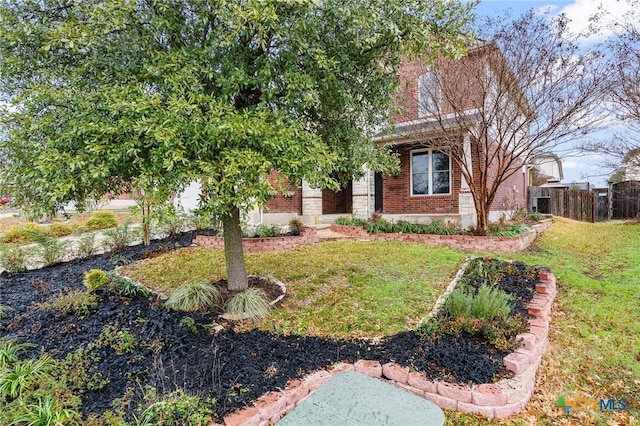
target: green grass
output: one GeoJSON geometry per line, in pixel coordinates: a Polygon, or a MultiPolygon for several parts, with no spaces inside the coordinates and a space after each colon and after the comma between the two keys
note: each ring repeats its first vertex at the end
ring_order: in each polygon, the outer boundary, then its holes
{"type": "MultiPolygon", "coordinates": [[[[432,308],[435,301],[465,258],[465,254],[452,250],[411,243],[382,242],[333,242],[301,247],[286,252],[246,254],[248,273],[274,277],[286,283],[288,296],[280,309],[274,310],[271,316],[260,323],[261,328],[287,333],[339,337],[372,337],[392,334],[415,326],[432,308]]],[[[202,248],[184,250],[128,266],[123,273],[167,296],[182,283],[192,281],[211,281],[225,277],[225,265],[222,251],[202,248]]]]}

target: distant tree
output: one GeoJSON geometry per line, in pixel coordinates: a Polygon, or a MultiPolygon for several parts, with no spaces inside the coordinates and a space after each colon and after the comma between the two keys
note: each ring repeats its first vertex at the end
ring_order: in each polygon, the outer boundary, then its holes
{"type": "Polygon", "coordinates": [[[522,165],[537,153],[552,151],[554,147],[582,137],[599,126],[604,118],[599,113],[607,80],[605,62],[601,53],[596,50],[584,50],[578,44],[578,39],[568,32],[566,16],[541,16],[531,11],[516,20],[490,19],[478,26],[479,40],[473,44],[468,55],[457,63],[445,58],[426,65],[424,69],[425,74],[417,92],[420,113],[428,125],[423,126],[427,134],[419,140],[430,140],[437,131],[436,142],[430,142],[433,148],[448,154],[460,168],[464,179],[468,182],[477,215],[477,233],[484,235],[488,231],[489,212],[501,184],[514,174],[522,171],[522,165]],[[465,151],[462,138],[465,134],[471,137],[471,152],[465,151]]]}
{"type": "Polygon", "coordinates": [[[17,110],[2,114],[5,128],[0,151],[6,166],[2,172],[2,182],[18,203],[50,211],[61,203],[84,200],[133,188],[162,202],[194,179],[203,183],[203,208],[213,212],[223,222],[229,289],[238,290],[248,287],[239,226],[241,211],[266,202],[276,189],[265,178],[274,169],[291,181],[307,180],[316,187],[338,188],[340,181],[361,174],[364,163],[378,170],[394,168],[395,160],[382,148],[371,143],[373,126],[385,119],[397,81],[396,72],[404,55],[414,56],[420,52],[459,55],[470,8],[457,0],[328,0],[322,1],[278,0],[206,1],[199,0],[113,1],[6,0],[0,6],[0,89],[17,110]]]}

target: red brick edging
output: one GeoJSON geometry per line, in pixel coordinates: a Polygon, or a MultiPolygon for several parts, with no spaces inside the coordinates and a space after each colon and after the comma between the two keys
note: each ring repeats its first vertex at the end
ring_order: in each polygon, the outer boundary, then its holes
{"type": "MultiPolygon", "coordinates": [[[[265,252],[287,250],[301,245],[315,243],[319,242],[319,238],[317,234],[317,229],[313,227],[303,227],[299,236],[274,237],[264,238],[243,238],[243,250],[246,252],[265,252]]],[[[217,236],[209,236],[197,235],[193,243],[205,247],[217,249],[224,249],[224,238],[217,236]]]]}
{"type": "Polygon", "coordinates": [[[552,224],[552,219],[546,219],[531,227],[531,231],[525,234],[515,237],[502,237],[459,235],[406,234],[404,233],[391,233],[369,234],[365,229],[361,227],[331,224],[331,230],[361,240],[373,241],[378,240],[387,240],[402,241],[426,243],[441,246],[446,246],[464,250],[485,251],[497,253],[511,253],[520,251],[526,248],[545,230],[552,224]]]}
{"type": "Polygon", "coordinates": [[[253,405],[226,416],[223,421],[225,426],[266,426],[277,421],[307,398],[309,394],[321,387],[335,374],[349,370],[354,370],[372,377],[383,379],[396,386],[433,402],[442,408],[481,414],[489,418],[504,418],[523,410],[533,393],[535,382],[535,374],[548,345],[548,337],[552,304],[557,292],[556,279],[551,272],[540,272],[538,276],[540,283],[536,285],[536,293],[528,308],[530,315],[534,317],[529,320],[529,331],[518,336],[522,346],[504,358],[505,367],[515,373],[514,377],[487,384],[471,385],[462,385],[439,381],[430,381],[422,372],[411,372],[409,368],[393,363],[381,365],[379,361],[367,360],[359,360],[353,364],[339,363],[326,370],[319,370],[300,380],[290,380],[283,390],[270,392],[257,399],[253,405]]]}

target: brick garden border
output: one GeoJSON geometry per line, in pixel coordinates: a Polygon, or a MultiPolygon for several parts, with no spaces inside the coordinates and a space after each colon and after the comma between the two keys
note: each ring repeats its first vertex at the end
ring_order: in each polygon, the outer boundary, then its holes
{"type": "Polygon", "coordinates": [[[290,380],[283,390],[269,392],[257,399],[253,405],[226,416],[223,424],[227,426],[266,426],[277,421],[307,398],[313,392],[322,386],[334,375],[350,369],[372,377],[381,379],[398,387],[433,402],[442,408],[466,412],[481,414],[489,418],[504,418],[522,411],[533,395],[536,371],[548,346],[548,337],[552,304],[557,293],[556,278],[551,272],[540,272],[537,277],[541,282],[535,285],[536,293],[528,307],[529,314],[533,317],[529,321],[529,330],[517,336],[521,343],[521,347],[504,358],[505,367],[514,373],[514,377],[493,383],[474,385],[463,385],[439,381],[430,381],[422,372],[411,372],[409,368],[393,363],[381,365],[379,361],[367,360],[359,360],[353,364],[339,363],[325,370],[320,370],[310,374],[300,380],[290,380]]]}
{"type": "MultiPolygon", "coordinates": [[[[267,237],[269,238],[243,238],[242,241],[244,251],[249,253],[279,251],[290,249],[302,245],[316,243],[320,241],[317,233],[317,229],[313,227],[303,227],[300,232],[300,236],[267,237]]],[[[194,244],[205,247],[217,249],[224,249],[224,237],[197,235],[193,242],[194,244]]]]}
{"type": "Polygon", "coordinates": [[[552,224],[553,219],[545,219],[531,226],[531,230],[527,233],[516,237],[502,237],[459,235],[408,234],[404,233],[390,233],[370,234],[362,227],[331,224],[331,230],[360,240],[374,241],[377,240],[388,240],[427,243],[439,246],[446,246],[465,250],[484,251],[496,253],[511,253],[520,251],[526,248],[543,232],[552,224]]]}

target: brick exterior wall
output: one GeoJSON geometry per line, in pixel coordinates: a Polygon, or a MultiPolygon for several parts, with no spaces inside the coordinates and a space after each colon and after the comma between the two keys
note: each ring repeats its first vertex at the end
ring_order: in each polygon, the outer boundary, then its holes
{"type": "Polygon", "coordinates": [[[329,189],[322,189],[322,214],[352,214],[352,197],[353,193],[352,188],[352,183],[349,183],[346,187],[339,191],[333,191],[329,189]]]}
{"type": "Polygon", "coordinates": [[[394,151],[399,154],[400,162],[400,173],[395,176],[384,176],[383,181],[383,209],[382,213],[393,214],[459,214],[459,194],[461,174],[459,169],[451,160],[451,180],[450,184],[451,190],[450,194],[429,195],[411,196],[411,162],[410,155],[411,149],[407,147],[401,146],[394,151]]]}
{"type": "Polygon", "coordinates": [[[527,203],[526,196],[527,198],[526,174],[522,173],[523,162],[519,160],[513,167],[516,169],[515,173],[503,182],[497,192],[494,200],[491,206],[491,211],[515,210],[516,207],[526,209],[527,203]]]}
{"type": "Polygon", "coordinates": [[[292,194],[291,196],[278,193],[268,201],[266,206],[269,213],[294,213],[300,215],[302,214],[302,190],[301,185],[293,185],[285,179],[278,172],[273,171],[267,178],[269,182],[276,191],[278,191],[280,187],[279,181],[285,182],[286,191],[292,194]]]}

